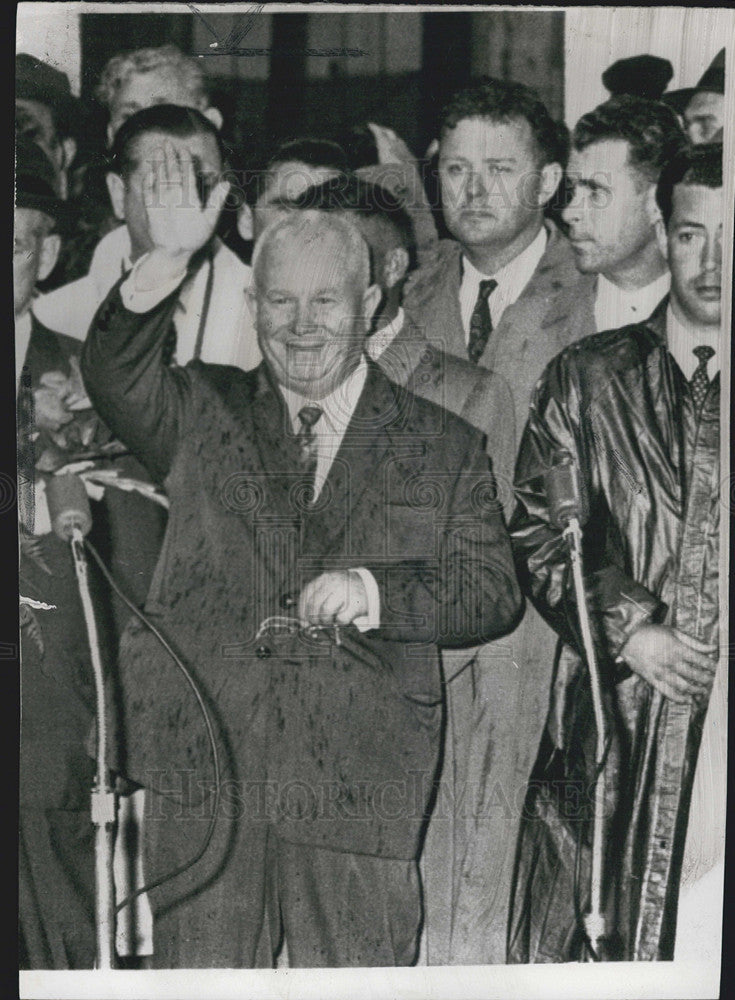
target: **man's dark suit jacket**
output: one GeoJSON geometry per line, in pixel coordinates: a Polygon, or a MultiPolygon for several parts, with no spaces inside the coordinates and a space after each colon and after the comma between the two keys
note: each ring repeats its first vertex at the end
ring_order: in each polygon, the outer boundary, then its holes
{"type": "MultiPolygon", "coordinates": [[[[161,365],[161,350],[176,294],[146,315],[126,311],[116,287],[99,310],[84,347],[83,369],[89,394],[105,421],[166,487],[171,501],[169,527],[145,607],[194,672],[214,719],[229,790],[243,796],[254,782],[273,790],[278,808],[267,816],[284,839],[355,853],[409,860],[417,853],[438,756],[442,699],[437,647],[476,645],[509,630],[519,615],[520,600],[508,542],[481,436],[451,414],[396,387],[373,365],[324,487],[313,507],[304,506],[304,484],[285,406],[265,367],[252,372],[194,362],[179,370],[161,365]],[[270,616],[284,614],[284,599],[325,570],[369,568],[380,586],[381,627],[370,632],[342,629],[341,645],[321,637],[258,635],[259,625],[270,616]]],[[[127,776],[161,792],[197,801],[197,782],[212,784],[210,751],[194,697],[152,634],[136,621],[127,630],[121,650],[123,768],[127,776]]]]}

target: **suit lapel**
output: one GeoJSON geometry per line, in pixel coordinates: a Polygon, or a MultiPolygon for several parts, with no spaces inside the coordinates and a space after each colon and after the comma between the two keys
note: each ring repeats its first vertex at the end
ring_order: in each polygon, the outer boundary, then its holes
{"type": "Polygon", "coordinates": [[[381,490],[383,468],[385,459],[391,448],[393,428],[406,416],[406,406],[400,402],[405,395],[397,393],[375,363],[368,361],[368,377],[313,512],[308,514],[305,523],[305,541],[307,550],[328,553],[340,547],[348,554],[351,547],[348,532],[354,513],[369,488],[381,490]]]}

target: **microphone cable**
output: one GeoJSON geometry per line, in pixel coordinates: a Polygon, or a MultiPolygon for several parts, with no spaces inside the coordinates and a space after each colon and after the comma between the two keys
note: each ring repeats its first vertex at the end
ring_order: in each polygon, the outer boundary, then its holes
{"type": "Polygon", "coordinates": [[[212,813],[202,845],[190,859],[164,875],[149,882],[132,892],[115,907],[115,913],[120,911],[138,897],[174,879],[194,866],[205,854],[211,842],[217,822],[221,791],[221,777],[219,756],[212,722],[201,692],[193,676],[162,633],[122,590],[92,543],[86,537],[84,541],[85,548],[89,551],[109,585],[126,606],[152,633],[171,657],[184,676],[196,699],[204,721],[212,753],[214,776],[214,796],[212,813]]]}

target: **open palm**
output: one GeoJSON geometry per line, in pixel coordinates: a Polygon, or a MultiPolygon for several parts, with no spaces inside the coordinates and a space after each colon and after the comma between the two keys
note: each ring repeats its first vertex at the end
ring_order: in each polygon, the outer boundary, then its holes
{"type": "Polygon", "coordinates": [[[206,204],[202,206],[198,196],[194,163],[189,155],[178,150],[169,140],[165,140],[162,149],[162,158],[150,163],[143,180],[143,195],[146,208],[150,237],[154,247],[173,257],[194,255],[214,234],[218,218],[229,189],[229,183],[220,181],[209,194],[206,204]]]}

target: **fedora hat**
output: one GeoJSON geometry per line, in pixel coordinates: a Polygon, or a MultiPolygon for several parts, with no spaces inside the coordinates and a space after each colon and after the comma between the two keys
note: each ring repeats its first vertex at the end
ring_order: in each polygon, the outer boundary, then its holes
{"type": "Polygon", "coordinates": [[[33,56],[25,53],[21,53],[16,56],[15,89],[16,98],[32,100],[49,106],[55,114],[58,131],[63,135],[74,135],[78,126],[80,102],[72,93],[69,80],[66,74],[33,56]]]}
{"type": "Polygon", "coordinates": [[[663,95],[662,100],[671,106],[682,115],[689,102],[695,94],[702,92],[710,92],[724,95],[725,73],[725,49],[723,48],[717,54],[695,87],[687,88],[669,92],[663,95]]]}

